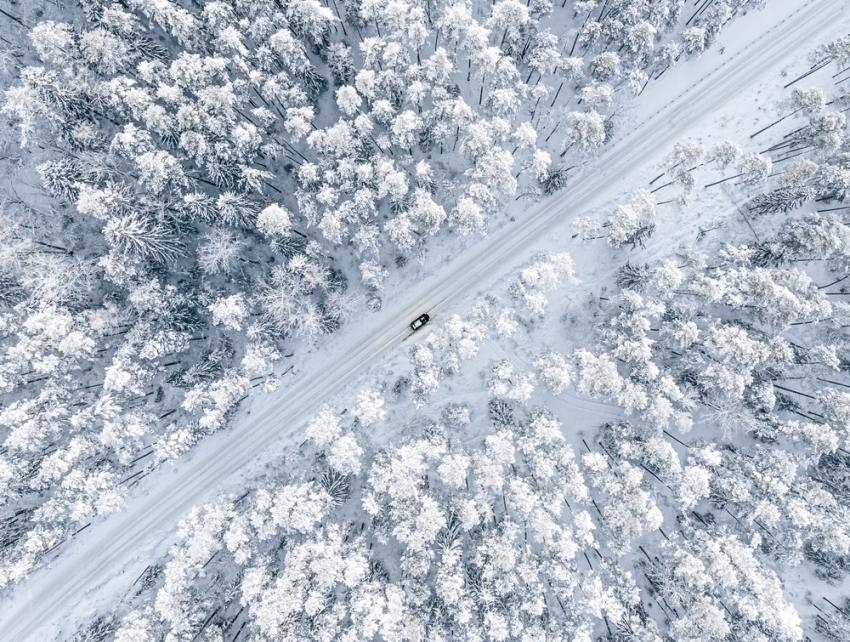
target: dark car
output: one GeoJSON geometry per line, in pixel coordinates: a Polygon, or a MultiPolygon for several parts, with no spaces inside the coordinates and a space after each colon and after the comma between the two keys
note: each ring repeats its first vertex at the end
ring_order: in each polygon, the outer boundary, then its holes
{"type": "Polygon", "coordinates": [[[410,324],[411,330],[415,331],[422,327],[430,320],[430,316],[426,313],[421,315],[412,322],[410,324]]]}

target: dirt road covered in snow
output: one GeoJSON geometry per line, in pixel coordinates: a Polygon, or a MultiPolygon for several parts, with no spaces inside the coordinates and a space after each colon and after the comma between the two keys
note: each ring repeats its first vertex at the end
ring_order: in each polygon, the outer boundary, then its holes
{"type": "Polygon", "coordinates": [[[736,21],[722,36],[726,52],[711,51],[700,60],[677,67],[639,99],[633,116],[640,125],[608,147],[569,187],[472,246],[434,276],[409,289],[406,297],[352,323],[327,349],[336,351],[302,372],[269,403],[226,433],[216,436],[179,464],[162,468],[142,482],[126,510],[93,525],[71,543],[50,568],[41,569],[17,587],[0,611],[0,639],[12,641],[61,639],[73,630],[74,621],[128,589],[156,548],[192,506],[204,502],[279,439],[297,445],[302,439],[301,426],[315,408],[397,347],[411,334],[407,323],[426,310],[436,319],[464,299],[486,289],[528,255],[536,243],[566,222],[605,201],[625,187],[628,177],[645,169],[714,112],[765,75],[791,61],[804,48],[832,37],[848,13],[845,0],[774,0],[770,13],[754,12],[736,21]],[[673,97],[675,87],[690,87],[673,97]]]}

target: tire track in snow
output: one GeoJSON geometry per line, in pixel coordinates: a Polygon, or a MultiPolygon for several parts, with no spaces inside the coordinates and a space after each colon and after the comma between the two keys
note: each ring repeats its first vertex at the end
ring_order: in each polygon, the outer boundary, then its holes
{"type": "MultiPolygon", "coordinates": [[[[145,554],[158,536],[173,537],[172,529],[191,507],[204,501],[236,473],[280,439],[290,438],[315,408],[409,337],[408,321],[426,309],[436,316],[468,297],[486,289],[515,266],[510,260],[522,259],[538,241],[576,214],[586,211],[607,198],[629,174],[643,166],[745,88],[795,54],[795,49],[834,25],[848,12],[843,0],[810,0],[727,60],[603,152],[595,166],[574,181],[567,189],[534,207],[519,221],[504,227],[468,249],[451,264],[451,273],[426,279],[417,295],[374,316],[370,329],[349,330],[343,335],[349,340],[334,359],[334,370],[307,372],[269,406],[169,470],[161,469],[148,477],[148,494],[136,498],[125,511],[94,525],[49,568],[42,568],[17,587],[0,616],[0,638],[14,642],[55,640],[64,625],[73,627],[73,619],[82,617],[121,581],[123,590],[135,574],[129,571],[116,580],[118,570],[144,568],[145,554]]],[[[759,16],[753,13],[739,20],[733,27],[759,16]]]]}

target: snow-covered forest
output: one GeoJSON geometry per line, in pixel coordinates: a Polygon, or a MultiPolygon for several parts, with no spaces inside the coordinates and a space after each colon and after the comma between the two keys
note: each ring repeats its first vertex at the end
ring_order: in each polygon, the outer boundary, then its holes
{"type": "Polygon", "coordinates": [[[5,115],[18,127],[16,157],[4,160],[14,181],[4,202],[3,298],[6,305],[3,373],[5,449],[0,465],[4,502],[14,516],[2,558],[0,586],[24,576],[41,556],[92,517],[121,507],[120,481],[156,461],[178,456],[204,435],[221,427],[228,413],[259,381],[274,391],[273,368],[292,340],[334,332],[360,301],[377,309],[388,272],[425,252],[428,238],[447,229],[459,235],[483,232],[503,201],[555,191],[566,182],[567,163],[603,144],[613,122],[601,115],[613,108],[614,92],[637,93],[678,59],[700,52],[734,12],[724,2],[705,10],[684,29],[681,3],[586,4],[555,9],[547,1],[530,6],[509,0],[493,6],[395,4],[386,12],[382,3],[327,7],[317,2],[213,2],[186,7],[170,2],[89,3],[50,10],[58,20],[40,20],[27,31],[28,46],[7,48],[5,115]],[[571,40],[562,32],[581,27],[571,40]]]}
{"type": "Polygon", "coordinates": [[[144,498],[170,495],[168,471],[231,442],[275,400],[294,405],[298,382],[310,368],[360,367],[295,423],[283,426],[276,453],[212,484],[170,522],[167,551],[148,549],[110,574],[120,581],[61,596],[68,611],[49,635],[21,619],[22,639],[135,642],[267,640],[768,641],[850,639],[850,305],[850,143],[850,21],[834,2],[832,30],[783,53],[786,67],[715,122],[666,147],[590,210],[572,208],[569,188],[597,172],[638,123],[641,101],[686,101],[685,71],[717,55],[713,76],[725,74],[725,30],[801,10],[795,0],[376,1],[372,0],[1,0],[0,75],[3,84],[0,225],[0,603],[0,628],[34,581],[50,586],[50,565],[86,561],[88,537],[144,498]],[[562,206],[561,231],[504,257],[493,287],[475,289],[363,366],[343,361],[347,343],[435,274],[450,281],[457,262],[497,232],[505,238],[539,213],[538,203],[562,206]]]}

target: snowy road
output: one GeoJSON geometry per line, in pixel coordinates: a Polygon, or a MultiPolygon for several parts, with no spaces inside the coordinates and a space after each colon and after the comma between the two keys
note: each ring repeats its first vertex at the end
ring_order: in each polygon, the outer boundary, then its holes
{"type": "Polygon", "coordinates": [[[279,440],[302,441],[301,426],[317,406],[397,347],[410,334],[406,323],[424,310],[437,316],[501,278],[539,242],[565,221],[588,210],[622,189],[627,176],[644,168],[705,119],[767,73],[790,61],[802,46],[811,45],[831,33],[848,11],[843,0],[776,0],[770,3],[770,12],[753,12],[735,22],[723,35],[723,42],[740,41],[739,46],[728,46],[725,55],[705,56],[714,66],[694,65],[692,69],[706,68],[700,80],[689,84],[681,68],[674,70],[677,82],[665,77],[666,87],[691,87],[663,105],[639,101],[635,114],[641,125],[605,150],[591,171],[572,181],[567,190],[527,211],[519,221],[505,226],[471,247],[437,275],[424,281],[400,303],[386,306],[379,314],[363,317],[367,327],[347,329],[345,341],[332,344],[334,369],[327,370],[317,366],[299,373],[295,381],[271,403],[173,469],[150,476],[146,494],[136,498],[125,511],[93,525],[50,568],[40,570],[20,585],[0,610],[0,637],[3,641],[52,640],[58,636],[94,602],[110,599],[116,590],[126,590],[144,566],[141,555],[152,547],[151,540],[163,537],[190,508],[211,496],[224,482],[279,440]],[[116,579],[119,569],[130,570],[116,579]]]}

